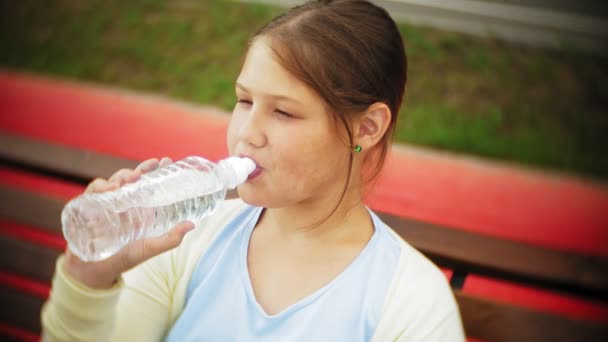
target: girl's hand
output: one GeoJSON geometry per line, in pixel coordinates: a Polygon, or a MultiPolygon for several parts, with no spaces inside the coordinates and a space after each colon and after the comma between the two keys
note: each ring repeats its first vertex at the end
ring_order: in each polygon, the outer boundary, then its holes
{"type": "MultiPolygon", "coordinates": [[[[180,244],[187,232],[194,228],[194,224],[188,220],[178,224],[162,236],[137,240],[124,247],[116,254],[104,260],[92,262],[82,261],[67,248],[63,265],[64,271],[76,280],[91,288],[103,289],[112,287],[119,278],[122,273],[152,257],[174,248],[180,244]]],[[[165,157],[161,160],[155,159],[149,159],[139,164],[134,170],[128,169],[122,169],[113,174],[108,180],[97,178],[87,186],[85,193],[94,193],[114,190],[126,184],[137,181],[141,175],[172,163],[171,159],[165,157]]]]}

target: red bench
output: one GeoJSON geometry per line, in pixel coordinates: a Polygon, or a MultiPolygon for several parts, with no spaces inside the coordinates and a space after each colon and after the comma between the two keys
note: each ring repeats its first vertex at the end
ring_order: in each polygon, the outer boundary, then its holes
{"type": "MultiPolygon", "coordinates": [[[[460,305],[467,334],[471,339],[505,341],[602,341],[608,336],[608,253],[606,245],[608,230],[604,217],[608,209],[608,191],[604,185],[591,186],[586,182],[510,174],[502,168],[487,168],[478,163],[456,163],[448,158],[436,158],[410,151],[394,154],[377,186],[369,197],[369,205],[403,236],[443,268],[450,280],[460,305]],[[544,191],[545,200],[536,191],[544,191]]],[[[0,75],[0,251],[0,336],[36,340],[40,330],[39,310],[48,293],[55,258],[65,246],[60,234],[59,213],[66,200],[82,191],[87,181],[98,176],[107,176],[121,167],[130,167],[146,157],[168,155],[176,159],[191,154],[202,154],[213,160],[225,156],[226,115],[197,113],[199,109],[162,100],[20,75],[5,73],[0,75]]]]}

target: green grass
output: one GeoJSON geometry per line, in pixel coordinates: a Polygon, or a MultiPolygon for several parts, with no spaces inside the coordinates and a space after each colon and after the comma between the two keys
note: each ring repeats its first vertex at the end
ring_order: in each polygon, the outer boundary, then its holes
{"type": "MultiPolygon", "coordinates": [[[[608,158],[604,147],[604,132],[608,132],[608,85],[606,81],[608,62],[606,58],[587,56],[569,49],[550,51],[506,44],[497,40],[477,38],[459,34],[401,24],[400,29],[405,39],[409,61],[409,82],[406,97],[395,136],[398,141],[574,172],[608,180],[608,158]]],[[[54,74],[163,94],[189,101],[231,109],[234,103],[233,84],[238,72],[247,40],[254,31],[282,10],[268,6],[215,1],[156,0],[138,1],[65,0],[42,3],[32,0],[13,2],[0,0],[0,66],[54,74]]]]}

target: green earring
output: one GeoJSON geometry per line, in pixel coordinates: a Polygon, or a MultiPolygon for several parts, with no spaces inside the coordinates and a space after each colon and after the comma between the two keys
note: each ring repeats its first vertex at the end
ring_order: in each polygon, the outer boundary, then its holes
{"type": "Polygon", "coordinates": [[[356,146],[355,144],[354,151],[356,152],[360,152],[362,151],[362,147],[361,146],[357,144],[356,146]]]}

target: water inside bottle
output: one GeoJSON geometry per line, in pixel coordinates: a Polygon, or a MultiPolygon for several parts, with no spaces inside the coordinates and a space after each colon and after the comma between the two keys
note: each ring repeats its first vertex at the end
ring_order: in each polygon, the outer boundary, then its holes
{"type": "Polygon", "coordinates": [[[84,260],[101,260],[114,254],[128,243],[141,238],[159,236],[165,233],[177,223],[186,220],[195,221],[212,213],[219,203],[225,196],[226,189],[212,177],[195,171],[184,170],[180,176],[173,179],[163,179],[163,188],[155,187],[150,187],[144,191],[140,191],[135,184],[129,185],[140,197],[134,200],[133,193],[121,198],[112,198],[110,193],[93,194],[89,200],[81,201],[79,207],[72,210],[73,214],[61,219],[67,232],[66,236],[71,238],[70,245],[75,254],[84,260]],[[105,203],[104,210],[100,210],[99,203],[105,203]]]}
{"type": "Polygon", "coordinates": [[[130,208],[124,211],[116,212],[119,218],[120,222],[127,222],[129,227],[121,231],[131,232],[131,234],[125,234],[121,237],[126,241],[131,241],[139,239],[145,236],[150,237],[159,236],[165,233],[176,223],[186,220],[195,221],[212,213],[216,208],[218,204],[225,196],[225,189],[199,196],[180,200],[176,202],[159,203],[158,205],[130,208]]]}

